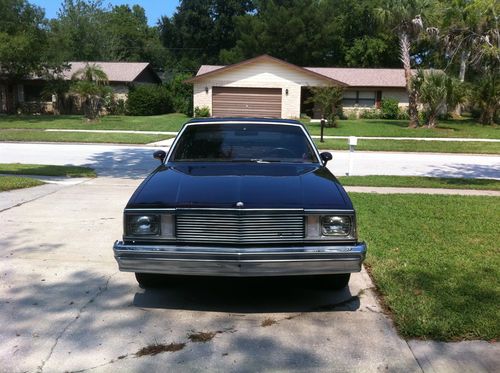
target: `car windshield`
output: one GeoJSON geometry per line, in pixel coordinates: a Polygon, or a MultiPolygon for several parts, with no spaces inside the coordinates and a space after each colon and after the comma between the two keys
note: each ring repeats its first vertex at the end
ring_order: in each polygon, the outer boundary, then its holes
{"type": "Polygon", "coordinates": [[[189,125],[183,132],[174,149],[170,160],[176,162],[188,161],[203,162],[257,162],[261,163],[274,162],[296,162],[305,163],[318,162],[309,140],[300,126],[288,125],[259,124],[245,123],[225,123],[218,124],[189,125]]]}

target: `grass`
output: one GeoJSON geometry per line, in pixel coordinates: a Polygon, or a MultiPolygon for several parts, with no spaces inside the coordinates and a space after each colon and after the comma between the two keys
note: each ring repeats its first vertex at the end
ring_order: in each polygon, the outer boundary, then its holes
{"type": "MultiPolygon", "coordinates": [[[[449,153],[464,153],[487,154],[500,154],[500,143],[472,142],[429,141],[407,140],[372,140],[358,139],[358,144],[355,150],[364,151],[388,151],[411,152],[426,152],[449,153]]],[[[317,139],[314,140],[319,149],[330,150],[348,150],[347,140],[343,139],[327,139],[322,143],[317,139]]]]}
{"type": "Polygon", "coordinates": [[[4,129],[6,130],[0,130],[0,141],[13,141],[36,142],[66,142],[89,143],[108,143],[131,144],[145,144],[163,140],[173,137],[164,135],[140,134],[114,133],[94,133],[62,132],[47,132],[40,130],[4,129]]]}
{"type": "Polygon", "coordinates": [[[0,176],[0,192],[8,191],[10,190],[28,188],[36,186],[43,185],[44,183],[38,180],[29,178],[16,176],[0,176]]]}
{"type": "Polygon", "coordinates": [[[12,164],[0,164],[0,174],[27,175],[59,176],[72,177],[90,177],[92,178],[97,176],[94,170],[90,168],[77,166],[68,166],[46,165],[22,164],[14,163],[12,164]]]}
{"type": "Polygon", "coordinates": [[[181,127],[189,118],[183,114],[166,114],[168,115],[150,116],[103,116],[98,123],[86,123],[81,116],[77,115],[45,116],[6,116],[0,117],[0,129],[78,129],[119,130],[156,131],[178,131],[181,127]]]}
{"type": "Polygon", "coordinates": [[[375,175],[371,176],[343,176],[338,178],[344,186],[363,186],[386,187],[404,187],[427,188],[469,189],[482,190],[500,190],[500,180],[484,179],[454,178],[425,177],[415,176],[390,176],[375,175]]]}
{"type": "Polygon", "coordinates": [[[498,218],[500,214],[500,198],[494,197],[420,195],[380,195],[351,193],[352,198],[357,210],[360,237],[368,242],[369,249],[366,263],[374,279],[386,307],[391,311],[398,330],[405,338],[427,338],[446,341],[468,339],[492,340],[500,337],[500,259],[500,248],[498,244],[500,233],[498,218]]]}
{"type": "MultiPolygon", "coordinates": [[[[358,120],[342,120],[338,121],[338,128],[326,128],[324,134],[332,136],[372,136],[395,137],[442,137],[451,138],[455,137],[470,138],[475,138],[500,139],[500,126],[484,126],[468,119],[440,121],[437,128],[433,129],[425,128],[408,128],[408,121],[400,120],[376,120],[360,119],[358,120]]],[[[310,133],[316,135],[320,135],[320,123],[312,123],[304,121],[310,133]]]]}
{"type": "MultiPolygon", "coordinates": [[[[183,114],[168,114],[156,116],[108,116],[102,117],[99,123],[85,123],[81,116],[75,115],[47,116],[6,116],[0,117],[0,129],[86,129],[119,130],[158,131],[178,131],[189,118],[183,114]]],[[[408,121],[396,120],[374,120],[360,119],[358,120],[340,120],[338,128],[326,128],[325,135],[351,136],[377,136],[400,137],[455,137],[500,139],[500,126],[482,126],[469,119],[441,121],[436,129],[421,128],[417,129],[407,128],[408,121]]],[[[303,121],[312,135],[320,135],[320,124],[303,121]]]]}

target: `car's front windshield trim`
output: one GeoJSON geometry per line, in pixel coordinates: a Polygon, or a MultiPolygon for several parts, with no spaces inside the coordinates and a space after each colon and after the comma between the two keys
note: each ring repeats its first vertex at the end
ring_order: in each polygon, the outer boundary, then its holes
{"type": "MultiPolygon", "coordinates": [[[[305,136],[315,158],[315,160],[307,161],[302,160],[299,162],[287,160],[278,160],[279,163],[287,163],[322,164],[320,155],[311,137],[303,125],[289,122],[269,122],[256,120],[254,121],[241,121],[235,120],[230,122],[224,121],[209,121],[186,123],[176,137],[169,150],[165,159],[164,163],[171,162],[186,162],[179,160],[170,160],[175,151],[179,141],[183,134],[189,127],[194,126],[219,125],[230,124],[252,124],[261,125],[284,126],[292,126],[300,128],[305,136]]],[[[195,163],[209,163],[212,161],[207,161],[199,159],[189,161],[195,163]]],[[[232,160],[223,159],[214,161],[213,162],[225,162],[230,163],[232,160]]],[[[248,162],[254,162],[256,161],[248,160],[248,162]]],[[[263,158],[262,163],[266,163],[263,158]]]]}

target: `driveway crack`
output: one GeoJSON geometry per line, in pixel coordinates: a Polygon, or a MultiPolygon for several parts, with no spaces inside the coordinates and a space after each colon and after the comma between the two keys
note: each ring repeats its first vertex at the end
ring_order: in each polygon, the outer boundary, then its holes
{"type": "Polygon", "coordinates": [[[118,273],[117,271],[108,277],[103,287],[99,286],[98,290],[78,311],[77,315],[68,323],[66,325],[57,336],[47,356],[41,363],[37,370],[38,373],[42,373],[44,368],[46,364],[50,359],[54,351],[60,340],[67,330],[78,320],[89,304],[93,303],[98,297],[108,289],[109,283],[112,277],[118,273]]]}

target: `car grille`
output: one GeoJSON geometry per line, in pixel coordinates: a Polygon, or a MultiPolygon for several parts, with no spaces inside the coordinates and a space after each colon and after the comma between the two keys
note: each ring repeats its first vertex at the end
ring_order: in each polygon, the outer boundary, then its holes
{"type": "Polygon", "coordinates": [[[176,216],[176,236],[178,240],[189,242],[218,243],[241,243],[249,244],[256,243],[279,242],[302,241],[305,235],[304,216],[300,214],[278,213],[248,213],[241,211],[235,212],[205,213],[181,213],[176,216]]]}

